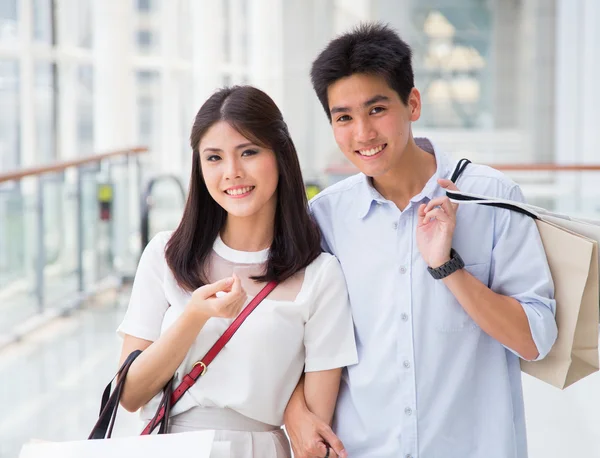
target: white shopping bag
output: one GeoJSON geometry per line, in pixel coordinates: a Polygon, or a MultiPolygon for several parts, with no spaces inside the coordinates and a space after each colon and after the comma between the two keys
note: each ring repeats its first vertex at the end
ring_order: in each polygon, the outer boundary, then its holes
{"type": "Polygon", "coordinates": [[[196,431],[181,433],[139,436],[104,439],[63,442],[44,442],[38,441],[25,444],[22,448],[18,458],[161,458],[177,456],[188,456],[196,458],[229,458],[227,449],[216,455],[211,454],[214,437],[214,431],[196,431]]]}

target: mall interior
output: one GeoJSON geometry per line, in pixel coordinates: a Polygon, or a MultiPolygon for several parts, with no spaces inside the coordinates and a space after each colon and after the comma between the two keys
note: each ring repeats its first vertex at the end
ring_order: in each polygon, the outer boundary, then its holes
{"type": "MultiPolygon", "coordinates": [[[[0,0],[0,406],[0,458],[16,458],[23,444],[31,440],[68,441],[86,438],[96,419],[102,391],[117,369],[121,340],[115,331],[127,308],[131,284],[142,250],[157,232],[176,229],[187,196],[192,157],[189,139],[195,114],[210,94],[220,87],[246,83],[267,91],[282,111],[296,146],[308,197],[357,172],[338,149],[328,121],[311,86],[310,64],[330,39],[368,20],[389,23],[412,48],[415,83],[422,96],[422,116],[413,126],[414,136],[426,137],[447,154],[497,168],[519,184],[529,203],[554,211],[600,221],[600,83],[600,0],[0,0]]],[[[529,458],[600,457],[600,374],[594,373],[563,391],[523,374],[529,458]]],[[[120,411],[115,435],[137,434],[141,424],[136,414],[120,411]]]]}

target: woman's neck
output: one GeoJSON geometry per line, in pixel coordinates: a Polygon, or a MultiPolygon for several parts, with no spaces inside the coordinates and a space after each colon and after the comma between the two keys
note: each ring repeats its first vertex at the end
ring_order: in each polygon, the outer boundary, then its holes
{"type": "Polygon", "coordinates": [[[269,248],[272,243],[274,235],[274,210],[271,215],[259,214],[248,217],[236,217],[229,214],[220,234],[223,241],[228,247],[238,251],[255,252],[269,248]]]}

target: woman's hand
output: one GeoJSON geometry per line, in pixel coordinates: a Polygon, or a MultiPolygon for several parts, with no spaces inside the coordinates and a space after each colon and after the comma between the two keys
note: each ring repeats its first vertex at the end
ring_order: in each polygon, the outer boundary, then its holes
{"type": "Polygon", "coordinates": [[[214,283],[205,285],[195,290],[187,306],[204,319],[215,317],[224,318],[234,318],[238,315],[247,299],[247,295],[241,284],[241,280],[235,275],[214,283]]]}

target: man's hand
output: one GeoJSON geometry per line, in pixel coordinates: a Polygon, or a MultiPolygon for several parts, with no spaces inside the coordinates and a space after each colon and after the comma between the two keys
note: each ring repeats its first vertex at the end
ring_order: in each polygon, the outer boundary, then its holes
{"type": "Polygon", "coordinates": [[[328,458],[347,458],[347,454],[342,443],[333,432],[329,425],[324,422],[306,408],[298,408],[296,409],[287,409],[285,415],[285,423],[286,431],[291,441],[293,453],[295,458],[324,458],[327,454],[327,444],[329,444],[330,449],[328,458]]]}
{"type": "MultiPolygon", "coordinates": [[[[458,205],[451,202],[446,196],[431,200],[427,205],[423,204],[419,207],[418,212],[419,221],[417,227],[417,245],[422,256],[426,263],[432,268],[436,268],[449,261],[453,235],[456,223],[456,213],[458,205]]],[[[439,178],[438,182],[443,189],[457,190],[457,187],[449,180],[439,178]]]]}

